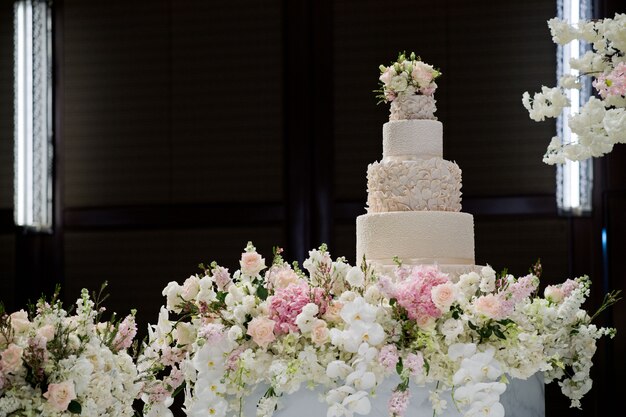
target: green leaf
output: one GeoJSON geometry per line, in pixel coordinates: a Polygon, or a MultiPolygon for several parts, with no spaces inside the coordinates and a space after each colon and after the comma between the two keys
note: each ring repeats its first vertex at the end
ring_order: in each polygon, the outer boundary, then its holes
{"type": "Polygon", "coordinates": [[[493,329],[493,333],[499,338],[502,339],[506,339],[506,337],[503,332],[499,329],[494,327],[493,329]]]}
{"type": "Polygon", "coordinates": [[[75,400],[72,400],[69,404],[67,409],[70,413],[77,414],[81,414],[82,410],[82,407],[80,403],[75,400]]]}
{"type": "Polygon", "coordinates": [[[391,298],[389,301],[390,305],[392,306],[396,304],[397,303],[397,299],[395,298],[391,298]]]}
{"type": "Polygon", "coordinates": [[[268,296],[268,290],[263,286],[261,285],[257,287],[257,293],[258,297],[262,300],[266,300],[268,296]]]}
{"type": "Polygon", "coordinates": [[[474,330],[478,330],[478,327],[475,325],[470,321],[468,321],[468,325],[470,328],[470,329],[474,330]]]}
{"type": "Polygon", "coordinates": [[[487,327],[484,332],[484,338],[487,339],[492,336],[492,329],[491,327],[487,327]]]}
{"type": "Polygon", "coordinates": [[[401,374],[403,370],[403,365],[402,358],[399,358],[399,359],[396,365],[396,372],[399,374],[397,375],[401,375],[401,374]]]}
{"type": "Polygon", "coordinates": [[[222,291],[218,291],[216,295],[217,300],[221,303],[224,303],[225,301],[226,295],[227,297],[227,292],[222,291]]]}

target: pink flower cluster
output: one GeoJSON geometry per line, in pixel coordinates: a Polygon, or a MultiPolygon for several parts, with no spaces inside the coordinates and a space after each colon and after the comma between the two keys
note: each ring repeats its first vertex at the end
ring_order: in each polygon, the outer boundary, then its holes
{"type": "Polygon", "coordinates": [[[474,301],[474,307],[476,311],[490,318],[498,320],[509,317],[517,305],[537,290],[538,280],[534,275],[529,274],[512,283],[495,294],[489,294],[481,296],[474,301]]]}
{"type": "Polygon", "coordinates": [[[394,417],[399,417],[404,416],[409,403],[410,394],[408,390],[403,391],[394,391],[389,401],[388,406],[389,414],[394,417]]]}
{"type": "Polygon", "coordinates": [[[120,324],[116,335],[113,341],[112,346],[113,350],[116,351],[127,349],[131,346],[134,339],[137,333],[137,328],[134,315],[128,315],[120,324]]]}
{"type": "Polygon", "coordinates": [[[320,315],[324,314],[328,305],[328,300],[322,288],[311,288],[306,282],[291,283],[284,288],[278,288],[275,293],[271,298],[269,304],[269,318],[275,322],[275,332],[277,335],[284,334],[291,332],[299,332],[299,329],[295,322],[298,315],[301,313],[304,306],[309,303],[314,303],[318,305],[320,315]]]}
{"type": "Polygon", "coordinates": [[[408,367],[409,371],[412,376],[416,376],[422,374],[424,364],[424,360],[423,355],[420,351],[416,353],[409,353],[406,358],[404,362],[405,367],[408,367]]]}
{"type": "Polygon", "coordinates": [[[408,276],[402,281],[396,283],[392,295],[397,301],[399,305],[405,308],[408,314],[409,318],[421,322],[426,317],[437,318],[441,316],[442,312],[434,303],[432,299],[432,288],[445,283],[449,282],[447,275],[439,271],[437,267],[433,265],[420,265],[412,268],[408,276]]]}
{"type": "Polygon", "coordinates": [[[379,353],[378,360],[381,365],[388,371],[394,371],[399,359],[398,351],[396,346],[392,344],[383,346],[379,353]]]}
{"type": "Polygon", "coordinates": [[[605,98],[609,96],[626,96],[626,62],[620,62],[608,75],[604,74],[601,75],[592,83],[602,98],[605,98]]]}
{"type": "Polygon", "coordinates": [[[212,345],[220,343],[224,337],[224,325],[217,323],[209,323],[201,327],[198,331],[198,336],[206,339],[207,343],[212,345]]]}

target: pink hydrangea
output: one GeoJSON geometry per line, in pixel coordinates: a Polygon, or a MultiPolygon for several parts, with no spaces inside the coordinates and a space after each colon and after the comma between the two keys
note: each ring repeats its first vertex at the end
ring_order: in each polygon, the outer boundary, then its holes
{"type": "Polygon", "coordinates": [[[436,266],[427,266],[421,265],[412,268],[411,272],[407,278],[403,281],[396,283],[395,290],[395,297],[399,305],[405,308],[409,317],[414,320],[422,319],[425,317],[439,318],[442,313],[439,308],[435,305],[432,299],[431,291],[433,287],[449,282],[447,275],[440,272],[436,266]]]}
{"type": "Polygon", "coordinates": [[[380,364],[388,371],[393,371],[398,363],[399,359],[398,351],[396,346],[392,344],[383,346],[379,353],[378,359],[380,364]]]}
{"type": "Polygon", "coordinates": [[[403,391],[394,391],[392,394],[388,404],[388,408],[390,416],[399,417],[404,416],[409,403],[410,392],[407,390],[403,391]]]}
{"type": "Polygon", "coordinates": [[[285,334],[291,332],[299,332],[299,329],[295,322],[297,317],[302,311],[303,307],[308,303],[312,302],[318,305],[320,315],[324,314],[328,305],[328,300],[321,288],[312,288],[305,282],[299,282],[290,284],[284,288],[278,288],[275,293],[271,298],[269,304],[269,318],[276,322],[275,329],[275,334],[285,334]]]}
{"type": "Polygon", "coordinates": [[[510,285],[509,290],[511,297],[515,304],[519,303],[536,291],[538,283],[538,279],[534,275],[530,274],[525,276],[518,279],[517,281],[510,285]]]}

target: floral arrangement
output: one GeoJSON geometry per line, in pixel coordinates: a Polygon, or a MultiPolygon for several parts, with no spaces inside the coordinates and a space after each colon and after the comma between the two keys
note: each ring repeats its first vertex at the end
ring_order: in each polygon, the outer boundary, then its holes
{"type": "Polygon", "coordinates": [[[574,70],[574,74],[566,74],[560,79],[557,87],[549,88],[543,85],[541,93],[535,93],[532,98],[528,92],[523,93],[522,101],[532,120],[539,121],[558,117],[564,108],[571,105],[566,90],[581,89],[583,77],[594,77],[592,84],[598,95],[590,97],[577,114],[570,117],[568,123],[571,130],[577,137],[577,142],[563,143],[562,138],[553,137],[544,156],[544,162],[550,164],[563,163],[567,160],[583,160],[592,157],[599,157],[612,151],[614,144],[626,142],[626,14],[616,14],[614,18],[595,21],[581,21],[575,26],[556,18],[548,21],[553,41],[559,45],[582,41],[589,43],[591,47],[582,57],[570,60],[570,66],[574,70]]]}
{"type": "Polygon", "coordinates": [[[404,96],[420,95],[432,96],[437,88],[436,79],[442,74],[430,65],[423,62],[412,52],[407,60],[405,53],[400,53],[397,60],[388,66],[381,65],[379,67],[381,74],[379,78],[380,82],[379,98],[385,103],[392,102],[397,98],[404,96]]]}
{"type": "Polygon", "coordinates": [[[73,312],[65,310],[58,298],[58,290],[49,303],[42,297],[29,313],[23,310],[9,314],[0,308],[0,416],[43,416],[65,417],[73,415],[92,416],[130,416],[134,414],[133,403],[139,391],[137,368],[133,359],[127,352],[133,342],[136,332],[134,313],[121,320],[100,321],[104,308],[92,300],[87,290],[83,290],[73,312]]]}
{"type": "MultiPolygon", "coordinates": [[[[270,266],[250,242],[241,256],[240,269],[233,273],[214,263],[188,278],[182,285],[172,282],[162,291],[167,300],[157,324],[153,325],[138,367],[149,376],[141,391],[146,416],[167,416],[175,394],[184,392],[184,412],[189,416],[243,416],[244,400],[261,388],[255,415],[270,416],[280,407],[280,397],[306,387],[322,388],[328,417],[367,415],[371,410],[370,397],[386,379],[394,375],[399,381],[388,404],[390,416],[403,416],[411,398],[411,385],[433,387],[430,398],[435,414],[453,406],[466,416],[483,415],[504,416],[504,410],[498,399],[505,390],[508,376],[523,379],[542,371],[546,381],[556,380],[574,407],[580,407],[580,399],[591,387],[589,373],[597,339],[605,335],[612,337],[616,331],[591,324],[592,318],[581,306],[589,294],[590,281],[586,276],[545,288],[544,297],[537,294],[541,266],[520,279],[507,274],[497,275],[491,267],[463,275],[455,283],[435,266],[406,266],[399,262],[393,273],[378,275],[365,264],[353,268],[342,257],[333,261],[325,246],[311,252],[301,267],[286,263],[277,247],[270,266]],[[451,391],[453,404],[448,404],[441,394],[451,391]]],[[[618,301],[618,292],[607,296],[599,311],[618,301]]]]}

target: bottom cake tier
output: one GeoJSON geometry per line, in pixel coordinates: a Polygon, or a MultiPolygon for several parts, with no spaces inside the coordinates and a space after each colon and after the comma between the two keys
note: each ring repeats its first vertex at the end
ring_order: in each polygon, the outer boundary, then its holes
{"type": "Polygon", "coordinates": [[[365,257],[368,261],[383,265],[394,265],[394,257],[398,257],[405,264],[430,264],[447,265],[457,267],[474,265],[474,231],[473,216],[467,213],[438,211],[417,211],[413,212],[390,212],[365,214],[357,217],[357,264],[365,257]]]}

